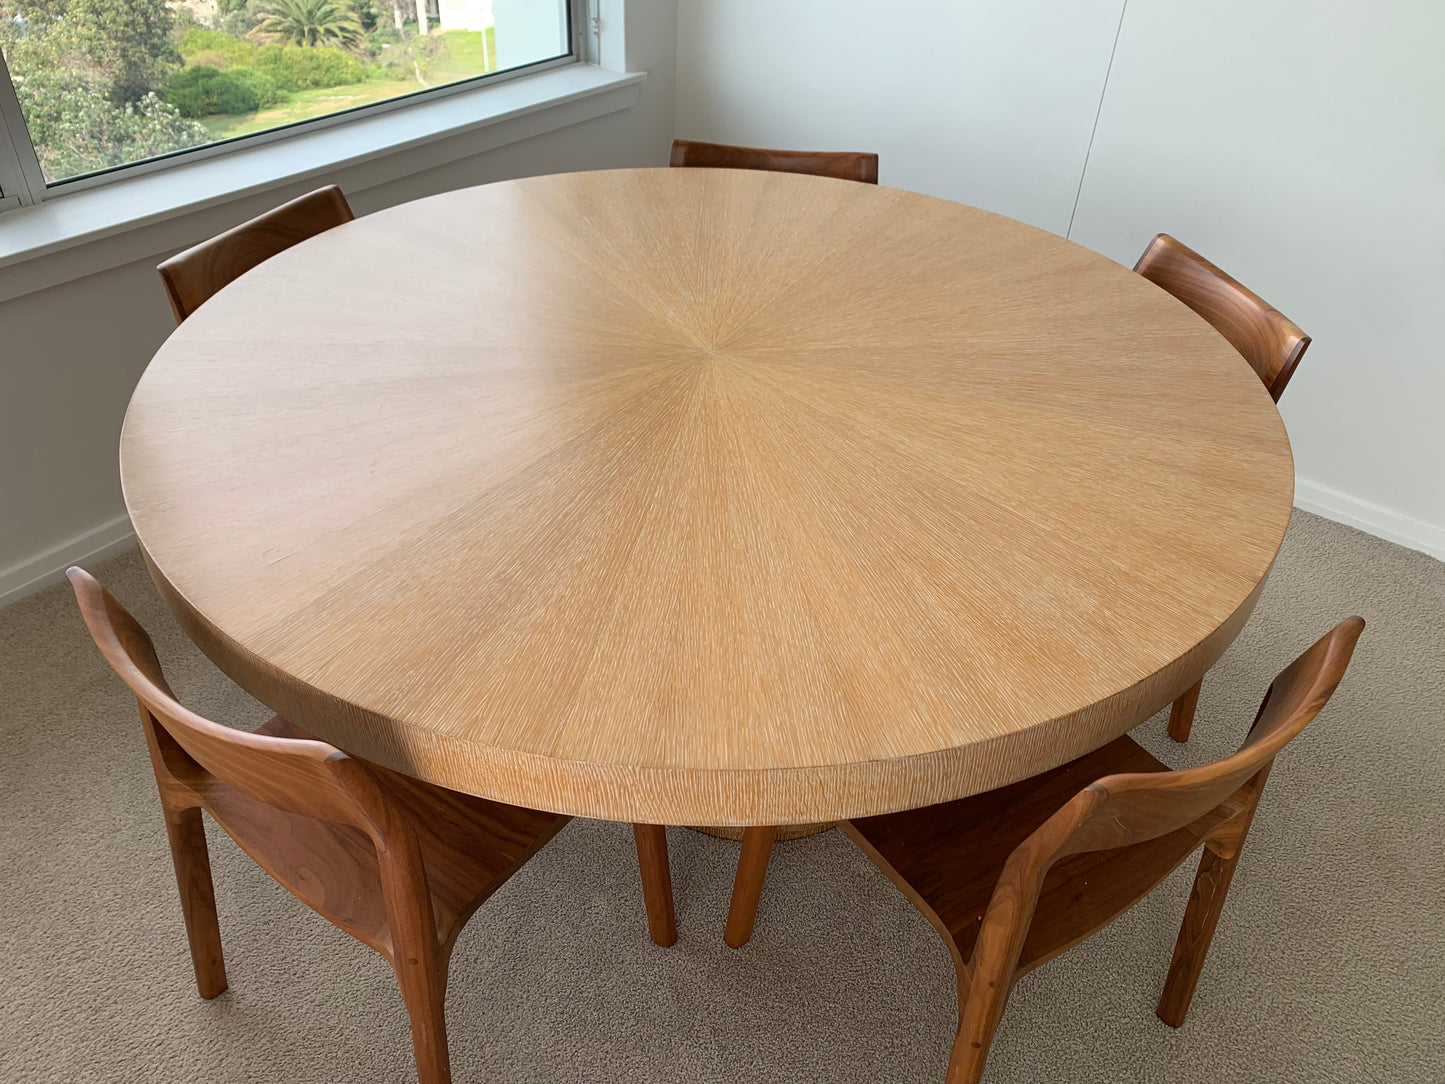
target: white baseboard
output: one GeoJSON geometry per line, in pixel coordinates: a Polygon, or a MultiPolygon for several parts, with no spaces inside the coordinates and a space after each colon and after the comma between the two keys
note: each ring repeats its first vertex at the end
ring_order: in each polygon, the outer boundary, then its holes
{"type": "Polygon", "coordinates": [[[128,515],[122,515],[88,531],[64,541],[27,559],[0,570],[0,609],[61,580],[66,569],[75,564],[98,563],[122,552],[135,543],[135,537],[128,515]]]}
{"type": "Polygon", "coordinates": [[[1445,529],[1398,513],[1323,485],[1300,479],[1296,482],[1295,505],[1304,510],[1356,528],[1378,537],[1430,555],[1445,561],[1445,529]]]}

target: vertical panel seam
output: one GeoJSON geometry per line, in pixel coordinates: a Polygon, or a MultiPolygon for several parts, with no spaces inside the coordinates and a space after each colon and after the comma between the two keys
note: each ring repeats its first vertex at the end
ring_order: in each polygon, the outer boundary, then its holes
{"type": "Polygon", "coordinates": [[[1088,145],[1083,163],[1069,222],[1065,235],[1066,239],[1071,238],[1072,231],[1100,118],[1109,80],[1117,50],[1127,7],[1128,0],[1123,1],[1109,60],[1103,82],[1088,145]]]}

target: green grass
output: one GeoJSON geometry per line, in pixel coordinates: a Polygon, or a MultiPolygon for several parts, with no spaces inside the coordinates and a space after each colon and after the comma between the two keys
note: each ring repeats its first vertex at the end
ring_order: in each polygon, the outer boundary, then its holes
{"type": "Polygon", "coordinates": [[[327,88],[310,89],[292,94],[287,102],[275,107],[247,114],[215,115],[203,118],[201,122],[213,140],[225,139],[273,128],[384,100],[423,88],[413,79],[403,81],[378,80],[327,88]]]}
{"type": "Polygon", "coordinates": [[[434,63],[432,69],[428,74],[428,81],[444,83],[496,70],[496,55],[493,29],[481,32],[452,31],[439,36],[445,47],[434,63]]]}
{"type": "Polygon", "coordinates": [[[492,30],[482,32],[453,31],[438,36],[444,45],[425,75],[426,86],[414,79],[378,79],[335,87],[304,90],[293,94],[281,105],[253,113],[234,115],[214,115],[201,120],[212,140],[233,138],[386,100],[406,94],[476,76],[495,69],[495,48],[492,30]]]}

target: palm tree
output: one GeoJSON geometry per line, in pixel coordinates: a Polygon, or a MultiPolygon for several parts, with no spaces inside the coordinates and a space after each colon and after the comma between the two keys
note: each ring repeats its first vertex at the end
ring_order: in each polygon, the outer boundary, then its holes
{"type": "Polygon", "coordinates": [[[339,0],[267,0],[260,7],[262,18],[253,33],[259,38],[288,44],[350,48],[360,44],[363,36],[363,29],[354,11],[339,0]]]}

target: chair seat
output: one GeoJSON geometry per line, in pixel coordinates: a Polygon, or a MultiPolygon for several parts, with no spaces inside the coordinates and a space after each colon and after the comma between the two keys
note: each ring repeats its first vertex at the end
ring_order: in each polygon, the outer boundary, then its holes
{"type": "MultiPolygon", "coordinates": [[[[490,801],[441,788],[367,762],[368,767],[410,821],[417,835],[430,891],[439,944],[447,948],[475,909],[571,818],[490,801]]],[[[199,796],[239,846],[289,891],[337,925],[390,958],[392,949],[375,850],[368,836],[351,827],[292,814],[255,800],[227,785],[212,779],[199,796]]],[[[258,729],[257,733],[282,738],[318,740],[278,714],[258,729]]]]}
{"type": "MultiPolygon", "coordinates": [[[[851,821],[850,834],[954,942],[961,959],[968,960],[1001,871],[1013,850],[1084,787],[1105,776],[1124,773],[1162,772],[1170,770],[1127,735],[1062,767],[984,794],[920,809],[851,821]]],[[[1121,849],[1077,854],[1058,861],[1046,877],[1018,965],[1020,975],[1090,936],[1155,887],[1198,847],[1201,837],[1186,828],[1148,842],[1121,849]]]]}

